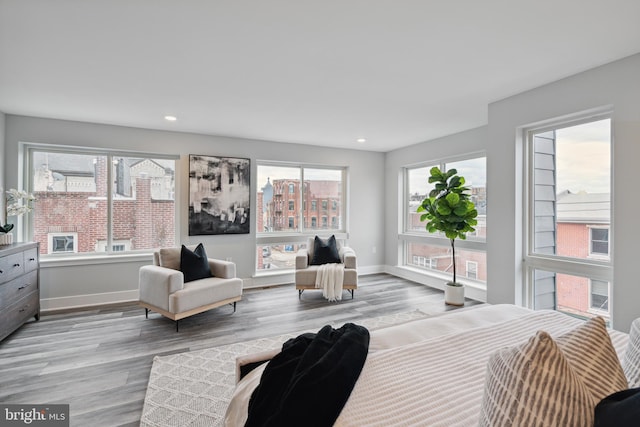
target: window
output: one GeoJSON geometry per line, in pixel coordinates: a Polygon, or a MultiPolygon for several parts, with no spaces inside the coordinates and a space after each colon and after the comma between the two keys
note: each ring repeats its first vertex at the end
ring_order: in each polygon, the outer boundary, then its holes
{"type": "MultiPolygon", "coordinates": [[[[131,246],[131,240],[118,240],[113,242],[111,246],[111,252],[124,252],[130,250],[131,246]]],[[[108,244],[107,240],[100,240],[97,244],[96,252],[107,252],[108,244]]]]}
{"type": "Polygon", "coordinates": [[[470,278],[471,279],[477,279],[477,277],[478,263],[474,261],[466,261],[466,277],[470,278]]]}
{"type": "Polygon", "coordinates": [[[487,209],[486,186],[486,157],[473,157],[465,159],[454,159],[440,163],[428,163],[418,166],[404,168],[404,186],[405,208],[404,231],[399,237],[404,249],[404,266],[415,268],[430,272],[452,273],[452,262],[450,241],[443,234],[432,234],[425,230],[425,223],[420,221],[420,214],[415,211],[434,186],[428,182],[430,168],[436,166],[443,170],[449,170],[455,168],[466,181],[465,185],[470,188],[472,199],[478,212],[476,232],[468,234],[466,240],[456,239],[456,271],[468,273],[459,275],[486,284],[486,213],[487,209]]]}
{"type": "Polygon", "coordinates": [[[609,283],[605,281],[599,280],[590,280],[590,309],[608,312],[609,308],[609,283]]]}
{"type": "Polygon", "coordinates": [[[73,253],[77,252],[77,248],[76,244],[77,240],[77,233],[66,234],[62,234],[50,233],[48,236],[48,254],[73,253]]]}
{"type": "Polygon", "coordinates": [[[332,200],[332,209],[333,211],[337,210],[337,202],[336,200],[332,200]]]}
{"type": "Polygon", "coordinates": [[[555,309],[579,316],[590,317],[593,309],[598,310],[598,314],[607,314],[609,309],[608,298],[608,288],[612,274],[609,246],[609,230],[611,226],[611,201],[610,197],[611,169],[611,122],[609,117],[598,116],[527,130],[527,169],[526,248],[524,260],[527,304],[534,309],[555,309]]]}
{"type": "MultiPolygon", "coordinates": [[[[259,183],[256,198],[259,202],[256,218],[258,232],[256,239],[258,248],[269,245],[272,255],[268,263],[269,269],[280,268],[291,268],[296,264],[289,262],[288,257],[295,257],[295,251],[278,251],[276,256],[275,246],[289,247],[305,245],[308,237],[313,237],[319,228],[318,216],[322,222],[322,228],[344,239],[346,232],[343,219],[345,215],[343,199],[346,182],[346,168],[283,164],[274,162],[257,162],[257,179],[259,183]],[[323,209],[327,209],[329,200],[336,200],[336,211],[330,214],[336,218],[329,223],[328,216],[318,215],[318,200],[321,200],[323,209]],[[283,208],[288,210],[283,212],[283,208]]],[[[266,269],[266,264],[260,261],[255,264],[258,271],[266,269]]],[[[262,255],[261,249],[256,251],[258,258],[262,255]]]]}
{"type": "Polygon", "coordinates": [[[40,244],[41,254],[98,253],[149,249],[175,245],[175,157],[165,157],[154,155],[135,155],[90,149],[69,149],[65,147],[28,145],[26,153],[29,189],[36,197],[27,235],[40,244]]]}
{"type": "Polygon", "coordinates": [[[590,250],[592,255],[600,255],[609,256],[609,228],[590,228],[591,237],[590,238],[591,243],[590,250]]]}

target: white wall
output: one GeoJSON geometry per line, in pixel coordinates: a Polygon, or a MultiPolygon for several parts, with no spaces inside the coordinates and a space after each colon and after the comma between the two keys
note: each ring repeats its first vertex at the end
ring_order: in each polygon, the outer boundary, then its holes
{"type": "MultiPolygon", "coordinates": [[[[6,115],[6,186],[19,186],[21,160],[19,150],[19,142],[44,143],[88,147],[103,147],[144,152],[181,155],[177,177],[179,208],[180,242],[187,244],[203,241],[208,254],[213,257],[232,258],[236,262],[238,275],[251,284],[255,260],[255,194],[251,200],[251,233],[246,235],[188,236],[187,217],[188,195],[188,154],[200,154],[250,158],[252,163],[252,193],[260,183],[256,183],[256,160],[273,160],[348,167],[350,190],[347,201],[349,212],[349,244],[356,250],[361,271],[377,271],[383,268],[383,252],[379,249],[374,255],[372,248],[384,248],[384,195],[381,190],[384,186],[384,153],[318,147],[314,146],[141,129],[88,123],[6,115]]],[[[137,273],[139,266],[149,263],[151,258],[147,257],[142,260],[135,258],[108,264],[98,263],[87,260],[70,265],[66,263],[43,263],[41,273],[43,307],[52,308],[120,300],[134,299],[137,291],[137,273]]],[[[268,285],[268,279],[259,282],[268,285]]]]}
{"type": "Polygon", "coordinates": [[[613,111],[612,125],[613,131],[613,194],[612,250],[614,275],[611,307],[613,326],[619,330],[628,331],[631,321],[640,315],[640,275],[637,268],[640,237],[637,226],[640,203],[638,188],[638,167],[640,160],[640,53],[628,58],[605,65],[494,103],[489,105],[488,136],[488,302],[493,303],[521,303],[522,296],[523,217],[522,213],[523,141],[519,129],[548,120],[604,107],[611,107],[613,111]]]}

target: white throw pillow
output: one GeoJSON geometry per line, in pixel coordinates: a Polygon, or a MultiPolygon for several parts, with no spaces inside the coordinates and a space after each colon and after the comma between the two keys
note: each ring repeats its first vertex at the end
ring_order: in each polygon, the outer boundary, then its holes
{"type": "Polygon", "coordinates": [[[604,319],[600,317],[596,317],[554,339],[576,373],[583,381],[594,397],[598,401],[611,394],[628,388],[628,383],[607,329],[604,319]]]}
{"type": "Polygon", "coordinates": [[[593,412],[596,402],[588,389],[572,368],[562,352],[547,332],[540,331],[524,344],[499,350],[492,354],[488,362],[479,426],[516,426],[520,427],[541,426],[583,427],[593,425],[593,412]]]}
{"type": "MultiPolygon", "coordinates": [[[[524,345],[500,350],[490,358],[485,384],[480,425],[492,426],[515,425],[537,426],[548,425],[592,425],[595,405],[604,397],[628,387],[627,380],[602,318],[596,317],[553,340],[544,332],[539,332],[524,345]]],[[[640,346],[640,329],[637,338],[640,346]]]]}
{"type": "Polygon", "coordinates": [[[629,334],[629,339],[623,360],[623,368],[630,388],[640,387],[640,317],[632,322],[629,334]]]}

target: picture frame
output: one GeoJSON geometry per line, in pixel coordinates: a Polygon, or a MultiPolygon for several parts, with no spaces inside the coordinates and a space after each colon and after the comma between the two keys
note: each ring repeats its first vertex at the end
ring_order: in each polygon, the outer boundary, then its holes
{"type": "Polygon", "coordinates": [[[246,234],[250,233],[250,173],[251,169],[250,159],[242,158],[189,154],[189,203],[188,222],[189,236],[201,235],[246,234]]]}

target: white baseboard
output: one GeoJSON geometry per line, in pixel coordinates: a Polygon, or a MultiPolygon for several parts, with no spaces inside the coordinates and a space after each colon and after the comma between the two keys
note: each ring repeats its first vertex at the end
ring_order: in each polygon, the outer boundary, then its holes
{"type": "MultiPolygon", "coordinates": [[[[389,266],[387,265],[385,269],[386,273],[432,287],[440,290],[444,290],[445,283],[450,280],[450,277],[438,277],[430,274],[426,274],[420,271],[415,271],[409,268],[396,266],[389,266]]],[[[480,287],[465,283],[465,296],[468,298],[483,302],[486,302],[486,289],[480,287]]]]}
{"type": "Polygon", "coordinates": [[[134,301],[138,301],[139,297],[139,290],[134,290],[82,295],[77,295],[73,296],[41,299],[40,303],[42,312],[57,310],[79,308],[134,301]]]}
{"type": "MultiPolygon", "coordinates": [[[[140,292],[136,289],[125,291],[80,295],[41,299],[41,312],[57,310],[79,308],[126,302],[138,301],[140,292]]],[[[443,291],[446,280],[409,269],[396,266],[382,265],[358,267],[358,275],[365,275],[386,273],[432,287],[443,291]]],[[[267,274],[243,279],[243,288],[248,289],[290,284],[294,282],[294,272],[267,274]]],[[[480,301],[486,301],[486,290],[478,287],[466,285],[466,297],[480,301]]]]}

